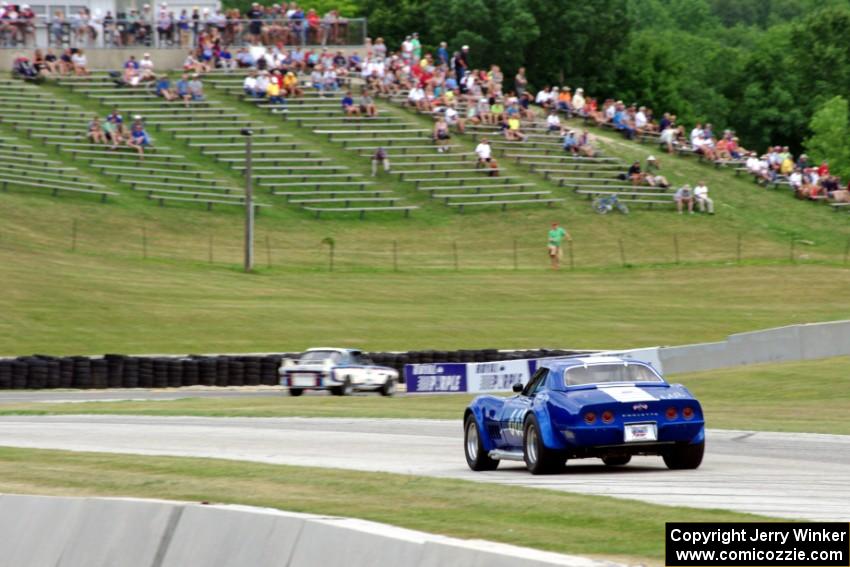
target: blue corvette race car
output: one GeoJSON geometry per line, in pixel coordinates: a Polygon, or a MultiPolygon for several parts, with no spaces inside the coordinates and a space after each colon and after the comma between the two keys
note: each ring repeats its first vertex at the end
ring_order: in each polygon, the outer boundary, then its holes
{"type": "Polygon", "coordinates": [[[704,418],[700,404],[684,386],[667,383],[649,364],[612,357],[599,356],[544,361],[526,385],[514,384],[514,397],[480,396],[471,401],[464,414],[464,444],[467,463],[473,471],[495,470],[501,460],[523,461],[533,475],[560,471],[568,459],[601,458],[607,466],[627,465],[633,455],[661,455],[669,469],[696,469],[702,462],[705,441],[704,418]]]}

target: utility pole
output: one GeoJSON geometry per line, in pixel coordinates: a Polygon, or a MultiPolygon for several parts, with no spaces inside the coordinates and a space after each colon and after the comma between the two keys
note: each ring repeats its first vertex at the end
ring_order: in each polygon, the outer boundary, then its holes
{"type": "Polygon", "coordinates": [[[245,138],[246,143],[245,152],[245,174],[246,178],[245,197],[245,205],[246,209],[245,226],[244,259],[244,272],[252,272],[254,261],[254,251],[253,247],[254,233],[254,218],[253,189],[252,160],[252,139],[253,131],[249,128],[242,128],[241,133],[245,138]]]}

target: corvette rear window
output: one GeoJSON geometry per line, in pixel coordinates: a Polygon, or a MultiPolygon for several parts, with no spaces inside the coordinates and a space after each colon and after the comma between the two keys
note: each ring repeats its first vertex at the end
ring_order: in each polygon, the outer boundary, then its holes
{"type": "Polygon", "coordinates": [[[625,382],[660,382],[661,378],[646,366],[635,364],[596,364],[583,367],[574,367],[565,371],[565,385],[571,386],[602,383],[625,382]]]}

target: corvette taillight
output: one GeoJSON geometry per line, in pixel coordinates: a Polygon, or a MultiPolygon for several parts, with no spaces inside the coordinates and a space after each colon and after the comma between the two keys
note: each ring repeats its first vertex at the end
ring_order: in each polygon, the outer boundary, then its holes
{"type": "Polygon", "coordinates": [[[693,419],[694,415],[694,410],[690,407],[685,407],[682,411],[682,417],[687,420],[693,419]]]}
{"type": "Polygon", "coordinates": [[[669,407],[666,411],[666,418],[669,420],[673,420],[677,418],[678,417],[678,413],[676,408],[674,407],[669,407]]]}
{"type": "Polygon", "coordinates": [[[596,415],[595,413],[591,411],[592,412],[588,412],[584,415],[584,419],[585,423],[590,424],[594,423],[596,420],[596,415]]]}
{"type": "Polygon", "coordinates": [[[602,414],[601,418],[603,422],[604,423],[609,424],[613,422],[614,420],[614,414],[610,411],[606,411],[602,414]]]}

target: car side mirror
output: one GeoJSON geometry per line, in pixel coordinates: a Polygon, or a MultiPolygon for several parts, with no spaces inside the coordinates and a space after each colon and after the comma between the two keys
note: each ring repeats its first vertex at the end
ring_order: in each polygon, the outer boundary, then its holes
{"type": "Polygon", "coordinates": [[[514,383],[512,387],[512,391],[516,393],[519,393],[523,391],[524,387],[522,383],[514,383]]]}

